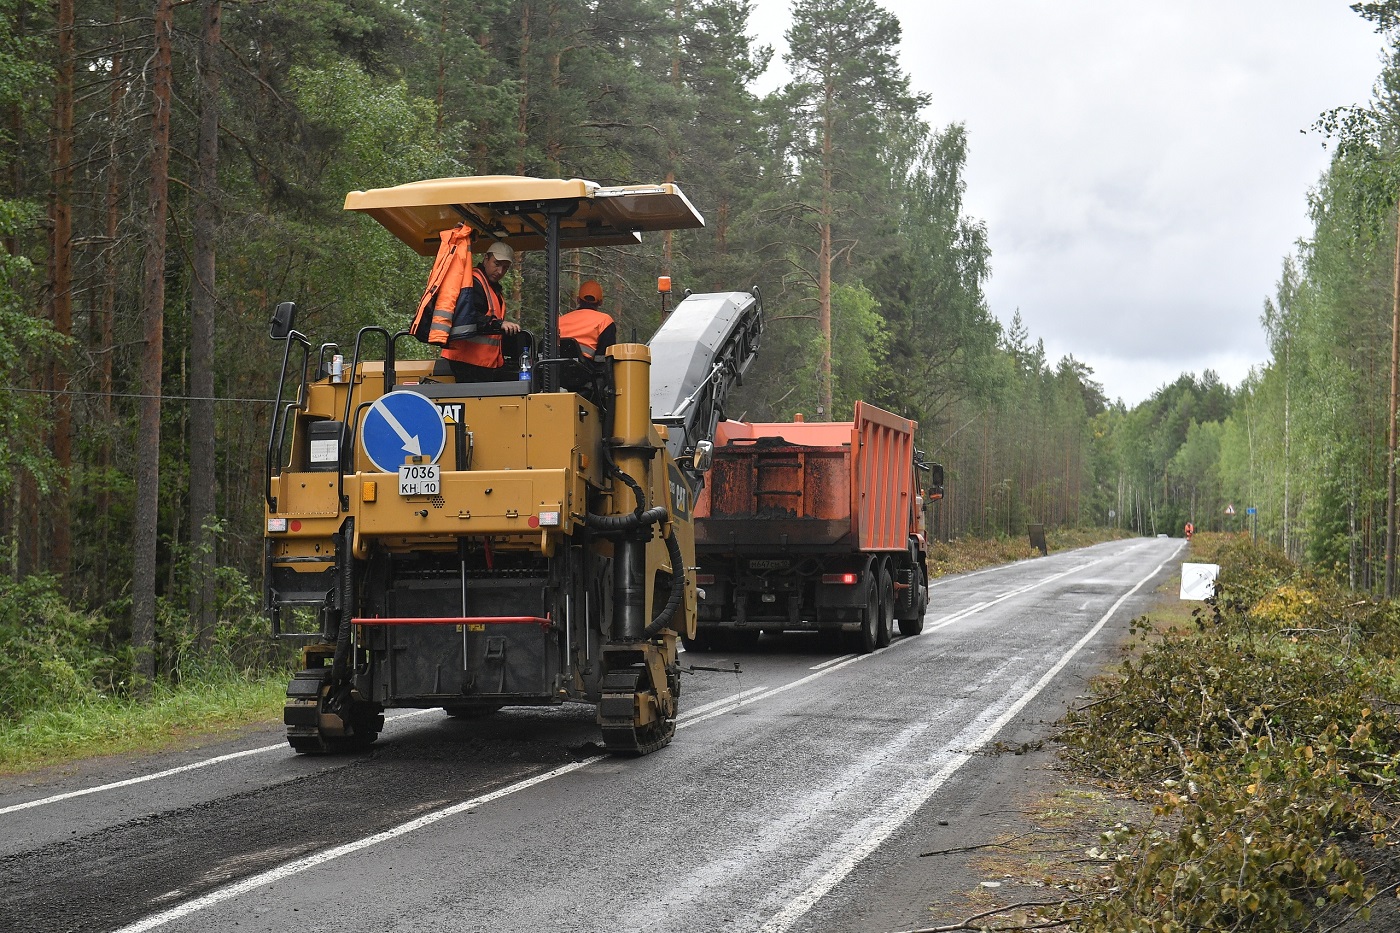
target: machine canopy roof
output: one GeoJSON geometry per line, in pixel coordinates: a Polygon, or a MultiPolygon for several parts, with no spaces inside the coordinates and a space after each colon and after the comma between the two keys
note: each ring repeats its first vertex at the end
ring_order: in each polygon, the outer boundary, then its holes
{"type": "Polygon", "coordinates": [[[567,248],[638,243],[642,231],[704,227],[703,219],[675,184],[639,185],[606,187],[581,179],[543,179],[515,176],[475,176],[426,180],[391,187],[348,193],[344,209],[367,213],[423,256],[437,253],[441,231],[465,222],[480,235],[503,240],[516,250],[544,249],[549,213],[560,212],[560,247],[567,248]]]}

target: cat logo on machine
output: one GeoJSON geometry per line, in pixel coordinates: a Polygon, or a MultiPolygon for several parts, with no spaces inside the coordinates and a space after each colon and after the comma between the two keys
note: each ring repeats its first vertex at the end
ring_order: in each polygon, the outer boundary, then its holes
{"type": "Polygon", "coordinates": [[[688,521],[691,517],[693,494],[691,486],[682,472],[673,462],[668,469],[670,497],[670,507],[673,517],[688,521]]]}
{"type": "Polygon", "coordinates": [[[457,424],[461,424],[463,407],[462,403],[438,403],[436,406],[441,413],[444,420],[449,420],[457,424]]]}

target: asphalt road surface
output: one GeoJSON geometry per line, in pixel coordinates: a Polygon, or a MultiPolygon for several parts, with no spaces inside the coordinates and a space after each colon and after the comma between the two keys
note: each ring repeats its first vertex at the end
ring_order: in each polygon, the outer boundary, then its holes
{"type": "Polygon", "coordinates": [[[1005,749],[1043,738],[1095,671],[1117,659],[1116,645],[1181,559],[1181,540],[1133,539],[943,579],[933,586],[925,631],[867,656],[839,655],[810,635],[767,637],[750,653],[682,655],[682,663],[742,667],[742,674],[702,672],[684,677],[679,730],[671,746],[643,759],[600,755],[592,706],[509,710],[479,721],[451,720],[439,711],[397,711],[371,753],[346,757],[297,757],[272,727],[182,754],[86,763],[73,772],[0,781],[0,930],[51,931],[540,931],[881,931],[922,926],[941,880],[919,853],[935,832],[944,845],[971,808],[984,809],[1015,776],[1005,749]]]}

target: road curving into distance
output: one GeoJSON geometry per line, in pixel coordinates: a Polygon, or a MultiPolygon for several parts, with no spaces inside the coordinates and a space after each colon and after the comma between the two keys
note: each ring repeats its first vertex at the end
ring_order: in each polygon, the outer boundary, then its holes
{"type": "Polygon", "coordinates": [[[1181,560],[1180,540],[1135,538],[935,581],[924,633],[866,656],[838,655],[813,635],[767,636],[753,652],[682,655],[682,665],[741,666],[739,674],[704,671],[684,677],[679,731],[671,747],[639,760],[600,755],[592,706],[508,710],[479,721],[450,720],[439,711],[392,711],[384,736],[369,754],[335,758],[296,757],[271,729],[195,752],[85,765],[71,778],[0,780],[0,930],[53,931],[492,931],[872,931],[919,926],[939,880],[917,857],[929,827],[955,816],[1008,774],[996,749],[1042,738],[1092,674],[1117,658],[1114,647],[1181,560]]]}

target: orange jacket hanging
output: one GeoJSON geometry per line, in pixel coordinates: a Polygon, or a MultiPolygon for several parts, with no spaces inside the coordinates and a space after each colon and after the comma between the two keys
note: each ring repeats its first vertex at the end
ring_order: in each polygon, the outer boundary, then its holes
{"type": "Polygon", "coordinates": [[[421,298],[410,329],[418,340],[434,345],[446,346],[452,324],[453,311],[471,265],[472,230],[463,224],[441,231],[441,243],[424,292],[421,298]]]}

